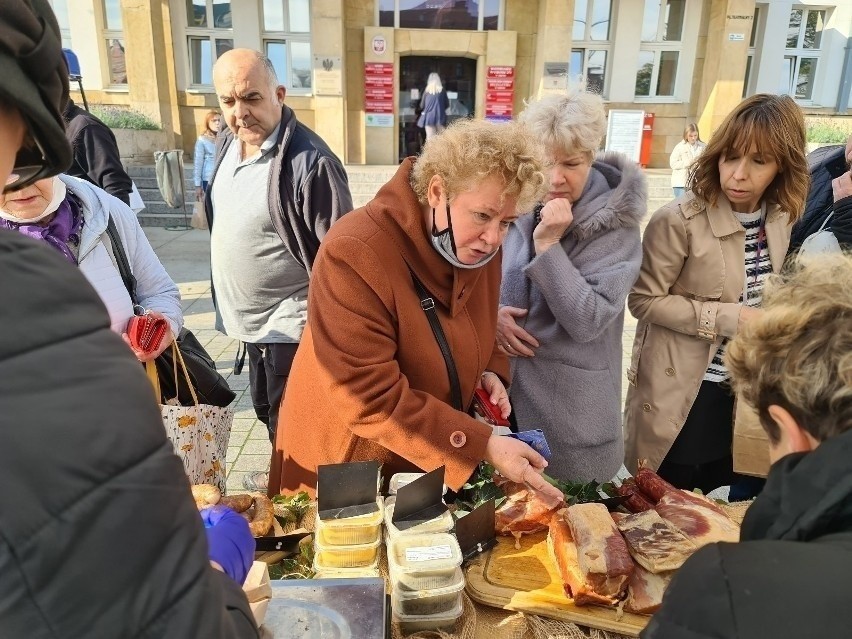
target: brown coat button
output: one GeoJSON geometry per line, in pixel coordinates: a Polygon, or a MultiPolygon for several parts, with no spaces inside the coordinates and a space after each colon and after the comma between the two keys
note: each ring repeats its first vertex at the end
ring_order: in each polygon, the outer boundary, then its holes
{"type": "Polygon", "coordinates": [[[646,412],[650,412],[651,410],[651,405],[648,403],[644,403],[642,406],[643,411],[646,412]]]}
{"type": "Polygon", "coordinates": [[[458,431],[454,431],[450,437],[450,442],[453,447],[458,448],[463,447],[466,443],[466,436],[464,432],[458,431]]]}
{"type": "Polygon", "coordinates": [[[675,376],[676,372],[674,368],[669,367],[665,370],[665,374],[670,377],[671,377],[675,376]]]}

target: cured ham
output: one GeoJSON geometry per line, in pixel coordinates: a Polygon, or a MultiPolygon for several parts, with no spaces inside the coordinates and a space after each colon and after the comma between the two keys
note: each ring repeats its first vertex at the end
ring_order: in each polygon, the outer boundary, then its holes
{"type": "Polygon", "coordinates": [[[617,517],[613,516],[618,529],[625,538],[630,554],[639,566],[652,573],[657,574],[678,569],[696,549],[696,545],[654,510],[648,510],[640,513],[617,517]]]}
{"type": "Polygon", "coordinates": [[[637,565],[630,579],[628,586],[628,594],[625,606],[626,611],[638,614],[652,614],[658,610],[661,604],[665,591],[669,584],[674,573],[668,572],[656,574],[644,569],[641,565],[637,565]]]}
{"type": "Polygon", "coordinates": [[[698,495],[681,490],[676,490],[665,493],[655,507],[660,516],[670,523],[694,543],[698,547],[715,542],[735,542],[739,540],[739,528],[717,505],[698,495]]]}
{"type": "Polygon", "coordinates": [[[565,519],[563,510],[553,516],[549,526],[549,532],[547,540],[550,554],[559,572],[565,593],[577,605],[593,605],[614,606],[626,595],[627,578],[623,576],[624,582],[614,590],[610,588],[603,592],[599,591],[596,583],[601,579],[589,578],[589,574],[582,569],[579,555],[582,551],[578,548],[568,523],[565,519]]]}
{"type": "Polygon", "coordinates": [[[495,529],[497,534],[518,536],[547,530],[551,519],[555,512],[564,506],[564,500],[559,498],[553,499],[520,483],[513,482],[495,473],[494,478],[495,483],[503,492],[507,498],[497,509],[495,513],[495,529]]]}
{"type": "Polygon", "coordinates": [[[572,506],[556,514],[551,521],[548,543],[560,572],[566,592],[579,605],[589,604],[614,605],[625,598],[628,581],[635,567],[623,538],[617,529],[605,506],[593,503],[586,503],[572,506]]]}

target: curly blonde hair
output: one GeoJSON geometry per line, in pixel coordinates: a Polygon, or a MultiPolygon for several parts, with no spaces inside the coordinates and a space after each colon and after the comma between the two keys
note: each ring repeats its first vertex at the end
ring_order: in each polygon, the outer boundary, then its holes
{"type": "Polygon", "coordinates": [[[566,95],[549,95],[528,103],[526,108],[518,118],[544,146],[547,152],[561,152],[567,155],[582,153],[591,161],[599,148],[606,131],[606,114],[603,101],[599,95],[572,88],[566,95]]]}
{"type": "Polygon", "coordinates": [[[764,313],[748,322],[730,344],[726,356],[726,364],[732,376],[732,386],[758,413],[762,424],[773,444],[779,442],[780,430],[768,413],[769,406],[774,404],[783,407],[795,418],[799,425],[816,439],[822,441],[852,428],[852,256],[845,254],[827,254],[813,257],[768,280],[762,304],[764,313]]]}
{"type": "Polygon", "coordinates": [[[429,183],[433,176],[440,176],[449,200],[491,176],[499,176],[505,185],[501,197],[517,198],[517,211],[528,212],[543,195],[546,185],[539,145],[524,127],[515,122],[502,123],[498,124],[482,120],[461,119],[454,122],[443,133],[428,140],[414,165],[411,176],[411,185],[421,203],[427,203],[429,183]]]}
{"type": "Polygon", "coordinates": [[[754,144],[760,154],[773,158],[778,167],[778,173],[764,193],[764,199],[778,204],[789,216],[789,224],[793,223],[802,215],[810,183],[809,172],[806,156],[806,131],[802,111],[790,97],[767,94],[757,94],[742,101],[725,119],[712,136],[705,149],[692,166],[688,180],[694,193],[711,205],[715,205],[722,190],[719,169],[719,160],[733,150],[745,155],[754,144]]]}

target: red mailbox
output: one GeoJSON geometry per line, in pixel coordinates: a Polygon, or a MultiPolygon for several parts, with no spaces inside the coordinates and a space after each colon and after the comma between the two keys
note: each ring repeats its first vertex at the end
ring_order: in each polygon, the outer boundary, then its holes
{"type": "Polygon", "coordinates": [[[654,117],[655,117],[654,113],[645,112],[644,114],[642,136],[640,155],[640,163],[642,167],[647,167],[650,160],[652,141],[654,117]]]}

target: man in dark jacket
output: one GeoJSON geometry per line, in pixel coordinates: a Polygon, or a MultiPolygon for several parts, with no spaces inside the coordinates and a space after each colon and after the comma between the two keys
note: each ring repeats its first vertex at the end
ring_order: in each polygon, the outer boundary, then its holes
{"type": "MultiPolygon", "coordinates": [[[[808,154],[809,171],[811,180],[803,216],[795,224],[792,229],[788,255],[797,252],[807,237],[817,232],[829,214],[835,209],[835,198],[831,182],[849,170],[849,164],[852,160],[852,136],[845,146],[840,145],[821,147],[808,154]]],[[[836,212],[827,228],[834,228],[840,216],[836,212]]],[[[852,219],[848,223],[852,227],[852,219]]],[[[845,217],[851,217],[848,213],[845,217]]]]}
{"type": "MultiPolygon", "coordinates": [[[[218,330],[245,343],[249,362],[250,389],[256,415],[268,428],[270,440],[274,442],[280,401],[306,321],[308,284],[311,268],[321,240],[332,223],[353,208],[344,166],[319,136],[298,121],[292,110],[284,104],[286,89],[279,84],[271,62],[257,51],[236,48],[218,57],[212,76],[227,130],[219,135],[214,172],[205,197],[205,208],[211,234],[211,266],[218,330]]],[[[251,490],[267,490],[266,472],[246,476],[244,484],[251,490]]]]}
{"type": "Polygon", "coordinates": [[[764,489],[747,512],[741,531],[740,544],[713,543],[696,552],[674,576],[660,608],[641,635],[642,639],[799,639],[803,637],[848,637],[852,632],[852,608],[849,604],[848,582],[852,569],[852,380],[849,363],[852,340],[852,258],[839,254],[812,257],[799,271],[784,275],[788,281],[765,291],[762,315],[750,321],[730,344],[726,361],[735,386],[749,404],[756,407],[770,442],[771,469],[764,489]]]}
{"type": "Polygon", "coordinates": [[[108,126],[89,112],[80,108],[69,98],[63,114],[66,124],[66,136],[73,149],[73,163],[66,173],[73,176],[89,181],[128,204],[132,190],[132,181],[121,164],[120,154],[115,136],[108,126]]]}

